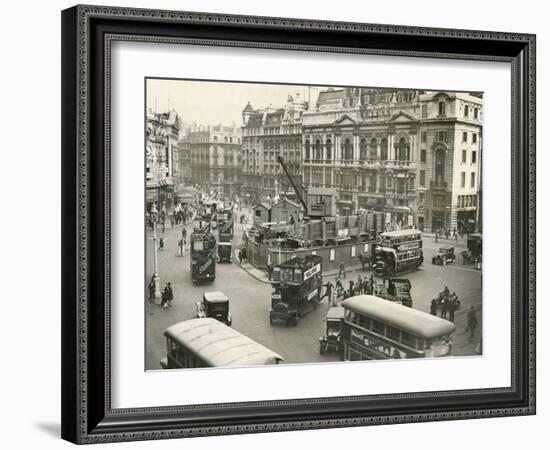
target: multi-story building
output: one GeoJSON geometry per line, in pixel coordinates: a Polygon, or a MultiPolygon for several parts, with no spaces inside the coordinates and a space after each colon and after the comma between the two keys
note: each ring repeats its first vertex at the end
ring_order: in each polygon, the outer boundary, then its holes
{"type": "Polygon", "coordinates": [[[428,230],[437,230],[478,231],[480,226],[481,198],[482,109],[482,98],[466,93],[432,92],[421,95],[419,181],[418,187],[419,225],[428,230]]]}
{"type": "Polygon", "coordinates": [[[304,185],[312,187],[335,188],[338,196],[337,203],[339,212],[345,214],[357,209],[377,210],[386,212],[386,224],[390,226],[413,225],[428,231],[439,229],[477,229],[479,220],[482,99],[476,96],[464,93],[430,92],[390,89],[345,88],[327,90],[320,93],[316,106],[305,112],[303,118],[304,157],[303,162],[304,185]]]}
{"type": "Polygon", "coordinates": [[[420,110],[419,91],[387,89],[346,88],[342,89],[330,89],[320,92],[316,106],[305,112],[303,120],[304,158],[303,164],[304,182],[306,186],[337,189],[337,211],[342,214],[348,214],[358,209],[385,211],[387,224],[402,225],[414,225],[416,217],[416,189],[415,182],[417,173],[419,116],[420,110]]]}
{"type": "Polygon", "coordinates": [[[190,136],[189,138],[190,128],[185,128],[180,131],[180,137],[178,141],[179,159],[179,171],[180,179],[179,184],[182,186],[187,186],[191,185],[192,180],[191,171],[191,157],[190,136]]]}
{"type": "Polygon", "coordinates": [[[147,114],[146,135],[146,201],[148,210],[154,202],[160,210],[167,212],[173,207],[175,181],[178,177],[178,150],[179,118],[174,110],[167,113],[154,113],[150,110],[147,114]]]}
{"type": "Polygon", "coordinates": [[[243,164],[242,170],[243,192],[252,202],[258,202],[268,197],[274,198],[277,193],[287,193],[293,190],[278,161],[278,157],[282,155],[290,175],[298,187],[302,185],[301,166],[302,158],[302,117],[307,105],[297,93],[295,96],[288,96],[285,106],[277,109],[271,107],[255,110],[249,102],[243,110],[242,115],[243,119],[242,130],[243,143],[241,152],[243,164]]]}
{"type": "Polygon", "coordinates": [[[189,132],[189,140],[192,184],[198,185],[205,191],[213,191],[224,194],[230,197],[239,193],[241,182],[241,129],[235,126],[215,125],[217,126],[196,126],[189,132]]]}

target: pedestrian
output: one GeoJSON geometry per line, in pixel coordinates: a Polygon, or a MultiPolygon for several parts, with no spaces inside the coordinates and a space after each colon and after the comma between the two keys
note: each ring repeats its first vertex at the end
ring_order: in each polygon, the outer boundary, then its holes
{"type": "Polygon", "coordinates": [[[167,301],[168,303],[167,296],[168,298],[167,284],[165,284],[161,294],[161,306],[166,309],[167,307],[167,301]]]}
{"type": "Polygon", "coordinates": [[[164,250],[164,238],[161,237],[159,241],[159,250],[164,250]]]}
{"type": "Polygon", "coordinates": [[[448,240],[450,236],[450,232],[449,229],[446,229],[445,232],[445,236],[446,240],[448,240]]]}
{"type": "Polygon", "coordinates": [[[350,297],[354,295],[354,284],[353,280],[350,280],[349,283],[349,295],[350,297]]]}
{"type": "Polygon", "coordinates": [[[443,300],[441,304],[441,310],[440,317],[444,319],[447,319],[447,315],[449,299],[447,298],[443,298],[443,300]]]}
{"type": "Polygon", "coordinates": [[[170,216],[171,228],[174,228],[175,221],[174,216],[175,215],[172,215],[170,216]]]}
{"type": "Polygon", "coordinates": [[[187,233],[185,226],[182,230],[182,236],[185,240],[187,233]]]}
{"type": "Polygon", "coordinates": [[[154,274],[151,278],[150,282],[148,285],[148,289],[149,301],[154,301],[155,287],[155,279],[154,274]]]}
{"type": "Polygon", "coordinates": [[[343,261],[341,261],[339,266],[339,270],[338,277],[339,279],[341,277],[346,278],[345,266],[343,261]]]}
{"type": "Polygon", "coordinates": [[[163,220],[161,224],[162,230],[163,235],[165,232],[165,221],[163,220]]]}
{"type": "Polygon", "coordinates": [[[344,290],[343,286],[340,280],[338,278],[336,281],[335,287],[337,294],[338,297],[341,297],[344,290]]]}
{"type": "Polygon", "coordinates": [[[471,306],[467,317],[468,324],[466,330],[466,331],[470,331],[469,341],[471,341],[474,336],[475,332],[476,329],[479,323],[477,317],[474,307],[475,306],[471,306]]]}
{"type": "Polygon", "coordinates": [[[452,322],[454,322],[454,316],[455,312],[458,308],[458,299],[455,292],[454,291],[448,303],[448,309],[449,315],[448,320],[452,322]]]}
{"type": "Polygon", "coordinates": [[[435,233],[435,242],[438,243],[439,230],[436,230],[435,233]]]}
{"type": "Polygon", "coordinates": [[[183,256],[183,239],[180,239],[178,242],[178,256],[183,256]]]}
{"type": "Polygon", "coordinates": [[[363,254],[362,253],[359,255],[359,259],[361,263],[363,273],[365,270],[366,260],[363,254]]]}
{"type": "Polygon", "coordinates": [[[239,264],[243,265],[242,264],[242,249],[239,249],[238,254],[239,264]]]}
{"type": "Polygon", "coordinates": [[[163,297],[162,304],[163,308],[167,308],[173,306],[171,305],[173,298],[173,293],[172,289],[171,284],[169,281],[165,286],[163,290],[163,292],[162,299],[163,297]]]}
{"type": "Polygon", "coordinates": [[[430,305],[430,314],[436,316],[437,314],[437,299],[433,298],[430,305]]]}
{"type": "Polygon", "coordinates": [[[362,279],[361,275],[359,275],[355,286],[355,290],[357,294],[362,294],[363,279],[362,279]]]}
{"type": "Polygon", "coordinates": [[[247,250],[248,249],[244,248],[242,250],[242,259],[243,261],[247,262],[247,250]]]}
{"type": "Polygon", "coordinates": [[[268,276],[269,281],[271,281],[273,272],[273,266],[272,264],[268,264],[267,266],[267,270],[268,276]]]}
{"type": "Polygon", "coordinates": [[[322,296],[319,301],[321,301],[324,299],[323,298],[327,297],[329,306],[332,304],[332,294],[333,286],[329,279],[329,281],[324,285],[325,289],[323,296],[322,296]]]}

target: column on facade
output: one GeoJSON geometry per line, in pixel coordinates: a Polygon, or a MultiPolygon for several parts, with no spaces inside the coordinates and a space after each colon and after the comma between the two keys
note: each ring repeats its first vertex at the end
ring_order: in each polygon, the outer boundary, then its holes
{"type": "Polygon", "coordinates": [[[377,142],[377,159],[380,160],[381,156],[381,139],[378,139],[377,142]]]}
{"type": "Polygon", "coordinates": [[[353,135],[353,158],[352,158],[354,161],[359,159],[359,153],[358,155],[359,149],[359,136],[355,135],[353,135]]]}
{"type": "Polygon", "coordinates": [[[394,156],[394,151],[395,153],[394,146],[394,135],[392,134],[391,133],[388,137],[388,159],[393,161],[395,159],[394,156]]]}

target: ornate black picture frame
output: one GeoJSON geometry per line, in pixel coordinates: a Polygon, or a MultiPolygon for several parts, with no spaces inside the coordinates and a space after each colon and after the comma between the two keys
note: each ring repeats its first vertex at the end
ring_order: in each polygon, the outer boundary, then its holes
{"type": "Polygon", "coordinates": [[[535,414],[535,35],[524,34],[321,21],[88,6],[76,6],[62,12],[62,404],[62,437],[78,444],[291,430],[535,414]],[[110,182],[110,46],[116,40],[283,49],[509,62],[512,69],[512,347],[511,387],[503,388],[288,400],[223,404],[125,409],[113,409],[111,405],[110,302],[110,182]]]}

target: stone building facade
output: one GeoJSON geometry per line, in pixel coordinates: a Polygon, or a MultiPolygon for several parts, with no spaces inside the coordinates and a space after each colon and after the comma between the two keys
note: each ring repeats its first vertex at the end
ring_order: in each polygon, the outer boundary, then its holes
{"type": "Polygon", "coordinates": [[[203,191],[213,191],[231,198],[240,193],[241,181],[241,129],[235,126],[216,125],[217,126],[196,126],[189,132],[189,139],[191,170],[191,180],[193,185],[199,185],[203,191]]]}
{"type": "Polygon", "coordinates": [[[242,133],[243,143],[241,152],[243,164],[242,171],[243,193],[252,204],[274,198],[278,193],[294,191],[276,158],[282,156],[290,174],[297,185],[301,187],[302,179],[302,117],[307,105],[297,93],[295,96],[288,96],[285,106],[277,109],[269,107],[264,109],[256,109],[248,102],[242,113],[242,133]]]}
{"type": "Polygon", "coordinates": [[[481,220],[481,167],[482,145],[482,98],[466,93],[433,92],[420,95],[421,110],[420,117],[420,147],[418,197],[419,226],[428,231],[438,230],[479,231],[481,220]]]}
{"type": "Polygon", "coordinates": [[[147,211],[154,202],[160,210],[170,211],[174,205],[175,181],[179,178],[178,141],[180,119],[174,110],[167,113],[155,113],[148,110],[146,121],[146,197],[147,211]]]}
{"type": "Polygon", "coordinates": [[[420,101],[420,91],[353,88],[325,90],[320,93],[316,105],[304,113],[303,126],[304,154],[303,169],[305,186],[333,188],[338,192],[337,209],[340,214],[349,214],[358,209],[366,209],[385,212],[388,225],[401,225],[414,224],[416,219],[416,187],[420,101]]]}
{"type": "Polygon", "coordinates": [[[320,93],[316,105],[303,113],[303,174],[305,187],[337,189],[337,209],[340,214],[348,214],[360,208],[384,212],[387,228],[415,226],[427,231],[466,228],[470,231],[477,230],[480,218],[480,172],[482,132],[482,99],[466,93],[428,92],[414,90],[346,88],[325,90],[320,93]]]}

